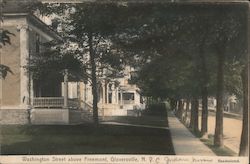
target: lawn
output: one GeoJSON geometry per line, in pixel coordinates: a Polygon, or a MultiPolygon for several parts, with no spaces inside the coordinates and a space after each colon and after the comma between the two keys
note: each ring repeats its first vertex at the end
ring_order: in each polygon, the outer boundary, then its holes
{"type": "MultiPolygon", "coordinates": [[[[163,154],[172,155],[174,152],[170,134],[168,130],[162,129],[139,127],[115,125],[100,125],[98,128],[90,124],[84,124],[82,125],[25,125],[21,126],[13,125],[7,125],[1,126],[1,154],[7,155],[10,154],[23,154],[21,155],[30,154],[38,155],[57,154],[163,154]]],[[[123,117],[119,119],[115,118],[119,122],[126,122],[140,124],[146,124],[159,125],[163,126],[167,125],[167,121],[161,117],[149,118],[139,118],[139,119],[128,117],[123,117]]]]}
{"type": "Polygon", "coordinates": [[[168,127],[168,122],[166,118],[168,117],[166,116],[167,117],[156,116],[152,116],[144,115],[141,117],[106,117],[104,120],[104,122],[115,122],[129,124],[140,125],[151,126],[164,127],[168,127]]]}

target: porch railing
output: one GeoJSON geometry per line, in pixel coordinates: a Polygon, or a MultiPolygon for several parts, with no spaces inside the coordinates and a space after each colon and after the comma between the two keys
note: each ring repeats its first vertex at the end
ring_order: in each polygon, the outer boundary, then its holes
{"type": "MultiPolygon", "coordinates": [[[[62,97],[37,97],[33,98],[33,107],[36,108],[63,108],[64,106],[64,98],[62,97]]],[[[68,99],[68,107],[71,108],[78,108],[80,105],[78,99],[68,99]]]]}
{"type": "Polygon", "coordinates": [[[93,105],[89,103],[85,102],[83,102],[83,105],[84,109],[90,112],[94,111],[93,110],[93,105]]]}
{"type": "Polygon", "coordinates": [[[68,98],[68,106],[73,108],[80,107],[80,103],[79,99],[76,98],[72,99],[68,98]]]}
{"type": "MultiPolygon", "coordinates": [[[[87,102],[83,102],[83,109],[86,110],[91,113],[92,116],[93,110],[93,105],[91,103],[87,102]]],[[[98,116],[100,117],[104,115],[104,109],[102,105],[101,107],[98,103],[98,116]]]]}

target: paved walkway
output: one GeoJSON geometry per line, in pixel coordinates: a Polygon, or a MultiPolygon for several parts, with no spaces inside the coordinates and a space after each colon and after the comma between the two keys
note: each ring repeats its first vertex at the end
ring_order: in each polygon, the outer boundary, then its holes
{"type": "Polygon", "coordinates": [[[176,155],[189,155],[208,156],[215,156],[211,149],[210,149],[205,145],[188,130],[174,115],[171,111],[168,111],[168,118],[169,128],[172,138],[173,144],[175,151],[176,155]]]}

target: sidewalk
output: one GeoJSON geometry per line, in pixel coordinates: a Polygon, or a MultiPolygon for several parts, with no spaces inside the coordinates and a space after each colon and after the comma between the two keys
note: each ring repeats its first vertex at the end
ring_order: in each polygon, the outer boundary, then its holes
{"type": "Polygon", "coordinates": [[[175,151],[176,155],[188,155],[207,156],[215,156],[211,149],[210,149],[205,145],[188,130],[174,115],[172,112],[173,111],[168,111],[168,118],[169,128],[172,138],[173,144],[175,151]]]}

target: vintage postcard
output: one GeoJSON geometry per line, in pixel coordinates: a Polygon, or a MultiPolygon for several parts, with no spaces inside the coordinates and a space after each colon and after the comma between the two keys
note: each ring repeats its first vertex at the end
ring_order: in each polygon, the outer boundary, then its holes
{"type": "Polygon", "coordinates": [[[199,164],[245,164],[249,163],[249,129],[248,124],[249,76],[249,1],[208,1],[165,0],[110,0],[67,0],[1,0],[0,63],[0,144],[0,164],[90,164],[199,164]]]}

